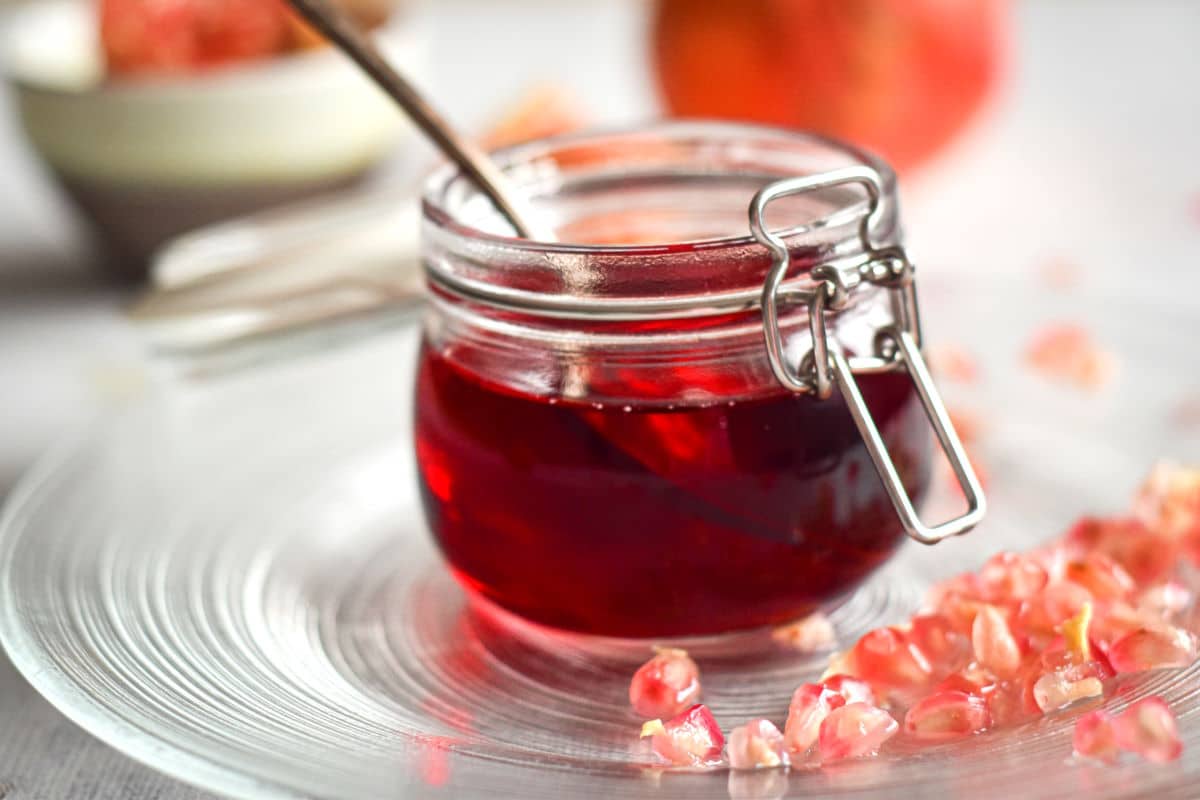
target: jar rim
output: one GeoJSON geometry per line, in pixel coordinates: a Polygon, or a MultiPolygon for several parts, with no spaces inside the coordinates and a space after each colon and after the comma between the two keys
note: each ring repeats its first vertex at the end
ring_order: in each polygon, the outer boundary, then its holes
{"type": "MultiPolygon", "coordinates": [[[[665,318],[741,310],[756,306],[770,256],[749,231],[748,214],[753,191],[747,190],[737,218],[747,221],[744,233],[659,241],[610,242],[542,241],[518,238],[480,190],[453,164],[444,165],[429,176],[423,196],[425,266],[432,285],[462,297],[501,308],[558,317],[665,318]],[[547,277],[560,268],[568,276],[573,265],[587,265],[580,271],[624,273],[609,281],[558,285],[547,277]],[[669,281],[645,279],[655,271],[643,265],[687,262],[669,281]],[[523,275],[520,267],[487,269],[500,262],[528,266],[523,275]],[[450,257],[430,257],[430,249],[442,248],[450,257]],[[641,279],[653,286],[636,286],[641,279]]],[[[871,221],[873,241],[884,242],[899,238],[894,172],[884,161],[860,148],[819,134],[745,123],[692,120],[668,120],[653,123],[584,131],[536,140],[497,151],[494,156],[500,167],[527,196],[553,200],[567,197],[575,183],[602,176],[613,184],[624,179],[742,180],[761,186],[776,180],[848,166],[867,166],[878,174],[883,191],[883,206],[871,221]]],[[[866,195],[855,192],[823,213],[777,228],[792,254],[792,275],[798,277],[815,265],[862,255],[860,224],[870,205],[866,195]]]]}
{"type": "MultiPolygon", "coordinates": [[[[817,133],[774,126],[716,120],[668,120],[649,123],[599,127],[541,138],[495,150],[490,154],[503,173],[511,173],[514,167],[533,161],[536,157],[548,157],[558,150],[636,134],[664,134],[672,136],[709,132],[779,137],[779,139],[823,145],[833,152],[840,152],[855,159],[855,163],[871,167],[881,176],[885,191],[893,193],[896,181],[894,170],[881,158],[850,143],[817,133]]],[[[612,252],[642,252],[679,243],[645,244],[547,242],[492,232],[458,220],[444,205],[445,192],[457,180],[467,178],[459,166],[445,162],[426,178],[422,198],[423,215],[428,221],[458,235],[512,248],[569,253],[612,252]]],[[[789,235],[839,224],[842,218],[861,215],[865,200],[786,230],[789,235]]],[[[746,234],[705,238],[686,243],[706,247],[746,244],[754,240],[748,228],[746,234]]]]}

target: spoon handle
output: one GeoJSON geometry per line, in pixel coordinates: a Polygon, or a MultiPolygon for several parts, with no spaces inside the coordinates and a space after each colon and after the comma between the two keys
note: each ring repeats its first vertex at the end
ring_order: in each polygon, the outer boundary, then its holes
{"type": "Polygon", "coordinates": [[[456,163],[492,201],[521,237],[553,242],[553,233],[542,229],[494,162],[473,141],[457,132],[431,105],[411,83],[386,61],[371,41],[345,13],[328,0],[288,0],[289,4],[311,25],[344,52],[396,102],[447,157],[456,163]]]}

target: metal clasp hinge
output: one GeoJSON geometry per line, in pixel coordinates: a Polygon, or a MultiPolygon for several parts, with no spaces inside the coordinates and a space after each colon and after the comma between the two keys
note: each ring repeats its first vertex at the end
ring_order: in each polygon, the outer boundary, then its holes
{"type": "Polygon", "coordinates": [[[766,349],[773,374],[786,387],[797,393],[811,393],[822,399],[830,398],[835,383],[848,407],[886,491],[908,536],[926,545],[969,532],[986,514],[986,498],[920,352],[921,335],[912,266],[901,247],[874,248],[869,237],[872,223],[880,205],[883,190],[878,172],[868,167],[858,166],[774,182],[756,193],[750,208],[750,228],[756,239],[770,250],[774,260],[765,282],[761,299],[766,349]],[[889,371],[902,367],[912,381],[934,433],[948,459],[969,507],[964,514],[932,527],[922,523],[858,386],[853,373],[889,371]],[[829,263],[814,268],[811,274],[818,282],[812,290],[782,289],[790,266],[790,253],[782,237],[766,228],[764,211],[774,199],[847,184],[858,184],[866,189],[869,201],[867,213],[861,219],[859,232],[866,261],[849,274],[829,263]],[[875,355],[848,358],[827,334],[825,315],[845,307],[853,290],[863,283],[887,287],[891,293],[895,324],[877,334],[875,355]],[[812,346],[795,370],[787,363],[782,332],[779,323],[779,306],[782,299],[807,302],[812,346]]]}

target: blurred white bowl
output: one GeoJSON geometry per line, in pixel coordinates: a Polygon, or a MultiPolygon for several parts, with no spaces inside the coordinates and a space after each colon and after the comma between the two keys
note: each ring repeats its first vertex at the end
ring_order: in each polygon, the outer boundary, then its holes
{"type": "MultiPolygon", "coordinates": [[[[142,274],[148,254],[166,239],[197,226],[350,184],[390,152],[407,125],[388,99],[340,54],[329,48],[215,69],[194,75],[105,80],[93,4],[84,0],[48,0],[16,10],[4,31],[4,59],[21,119],[31,142],[81,208],[123,259],[118,263],[131,274],[142,274]]],[[[422,61],[420,43],[399,12],[377,35],[381,48],[411,73],[422,61]]]]}

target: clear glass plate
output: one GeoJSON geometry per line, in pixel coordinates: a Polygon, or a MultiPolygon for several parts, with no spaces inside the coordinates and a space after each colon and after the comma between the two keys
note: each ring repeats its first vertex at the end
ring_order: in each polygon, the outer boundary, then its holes
{"type": "MultiPolygon", "coordinates": [[[[87,730],[137,759],[193,783],[238,797],[514,796],[748,798],[853,794],[857,797],[1193,796],[1200,773],[1200,668],[1158,673],[1132,682],[1113,704],[1150,692],[1163,694],[1179,713],[1186,757],[1174,765],[1102,768],[1069,763],[1072,711],[914,754],[896,747],[879,759],[810,772],[738,774],[660,770],[635,744],[639,723],[625,700],[628,676],[647,653],[646,643],[604,642],[539,630],[469,601],[445,571],[422,525],[409,452],[410,374],[416,335],[410,327],[231,373],[169,381],[42,462],[13,495],[0,530],[0,634],[14,662],[38,690],[87,730]]],[[[1200,322],[1190,309],[1131,304],[1128,299],[1030,290],[1014,285],[927,286],[923,299],[933,339],[950,331],[986,366],[980,385],[945,387],[955,403],[971,405],[989,421],[980,454],[989,467],[992,516],[971,536],[930,549],[912,545],[832,615],[842,643],[911,612],[931,579],[974,566],[995,549],[1029,546],[1085,511],[1118,511],[1156,457],[1200,461],[1199,431],[1169,419],[1192,382],[1200,322]],[[1095,395],[1055,385],[1023,369],[1020,353],[1035,326],[1062,318],[1066,307],[1122,359],[1114,385],[1095,395]]],[[[826,658],[771,651],[761,633],[690,644],[702,657],[707,700],[726,729],[754,715],[781,719],[792,688],[822,671],[826,658]]]]}

